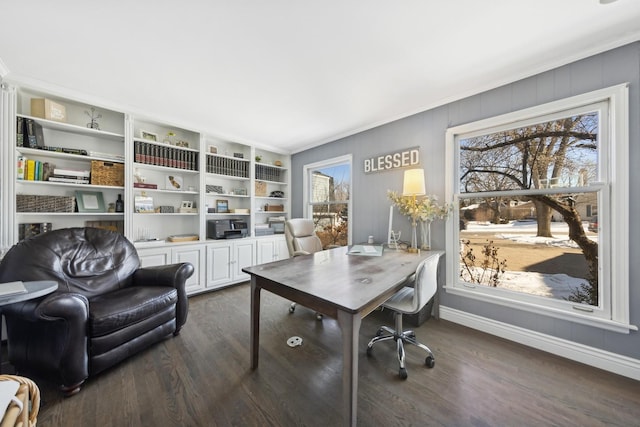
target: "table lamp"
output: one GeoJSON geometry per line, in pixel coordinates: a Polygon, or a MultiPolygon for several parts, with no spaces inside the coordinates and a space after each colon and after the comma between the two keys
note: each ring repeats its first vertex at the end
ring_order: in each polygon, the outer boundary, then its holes
{"type": "MultiPolygon", "coordinates": [[[[425,182],[423,169],[409,169],[404,172],[403,189],[403,196],[413,196],[413,205],[416,206],[416,196],[421,196],[426,194],[425,182]]],[[[417,252],[417,223],[415,219],[412,219],[412,234],[411,247],[409,248],[409,252],[417,252]]]]}

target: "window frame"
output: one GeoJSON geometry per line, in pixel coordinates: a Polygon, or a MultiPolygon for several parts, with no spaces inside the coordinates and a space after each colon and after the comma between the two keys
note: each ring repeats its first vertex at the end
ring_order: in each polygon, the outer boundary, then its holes
{"type": "MultiPolygon", "coordinates": [[[[311,186],[312,182],[311,177],[311,173],[316,170],[333,166],[348,164],[349,166],[349,175],[348,179],[349,188],[352,189],[353,175],[353,156],[349,154],[304,165],[303,168],[303,214],[304,218],[313,219],[312,217],[313,209],[310,195],[312,190],[311,186]]],[[[350,190],[348,203],[347,201],[349,215],[348,240],[348,245],[352,244],[352,230],[353,226],[352,219],[352,204],[353,195],[350,190]]],[[[344,202],[340,200],[339,204],[344,204],[344,202]]]]}
{"type": "MultiPolygon", "coordinates": [[[[599,281],[602,310],[582,311],[578,304],[560,304],[552,299],[532,298],[526,295],[518,296],[503,290],[481,286],[472,288],[466,286],[458,279],[460,259],[459,212],[456,208],[447,223],[447,237],[446,242],[447,266],[445,292],[466,297],[623,333],[639,329],[634,325],[629,325],[629,238],[628,234],[629,216],[629,108],[628,83],[625,83],[521,110],[449,128],[446,132],[446,195],[457,207],[460,196],[459,179],[459,139],[520,126],[527,122],[540,122],[562,112],[606,103],[606,112],[600,116],[601,140],[603,144],[599,148],[599,181],[585,187],[557,189],[563,193],[573,190],[599,190],[598,208],[599,228],[599,281]]],[[[555,189],[531,190],[543,193],[556,193],[555,189]]],[[[499,193],[506,196],[509,191],[499,193]]],[[[489,192],[479,194],[489,196],[489,192]]]]}

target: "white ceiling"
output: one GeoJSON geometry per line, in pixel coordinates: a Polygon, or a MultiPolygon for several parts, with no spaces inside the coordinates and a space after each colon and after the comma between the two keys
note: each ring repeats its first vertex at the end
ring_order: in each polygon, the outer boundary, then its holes
{"type": "Polygon", "coordinates": [[[640,39],[640,0],[623,0],[603,5],[597,0],[249,0],[113,0],[94,2],[75,0],[2,0],[0,7],[0,75],[5,80],[83,97],[83,100],[207,132],[221,138],[294,152],[361,131],[640,39]]]}

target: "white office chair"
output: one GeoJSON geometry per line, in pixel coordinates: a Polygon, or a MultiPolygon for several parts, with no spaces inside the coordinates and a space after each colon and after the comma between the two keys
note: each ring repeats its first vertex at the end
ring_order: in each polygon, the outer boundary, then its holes
{"type": "Polygon", "coordinates": [[[395,322],[395,330],[387,326],[381,326],[374,337],[367,345],[367,356],[372,354],[373,345],[379,342],[393,339],[397,344],[397,353],[399,364],[399,376],[403,379],[408,378],[405,364],[405,356],[404,343],[410,343],[428,352],[424,363],[430,368],[434,368],[435,360],[433,354],[429,348],[416,340],[414,330],[403,331],[402,314],[417,314],[434,296],[437,290],[437,273],[440,256],[429,256],[418,265],[413,281],[408,281],[406,286],[401,289],[381,306],[393,310],[395,322]]]}
{"type": "MultiPolygon", "coordinates": [[[[285,221],[285,237],[290,257],[313,254],[314,253],[323,250],[321,239],[315,233],[313,221],[309,219],[296,218],[285,221]]],[[[291,303],[289,310],[290,314],[294,312],[296,307],[296,303],[291,303]]],[[[316,313],[317,320],[322,320],[322,314],[316,313]]]]}

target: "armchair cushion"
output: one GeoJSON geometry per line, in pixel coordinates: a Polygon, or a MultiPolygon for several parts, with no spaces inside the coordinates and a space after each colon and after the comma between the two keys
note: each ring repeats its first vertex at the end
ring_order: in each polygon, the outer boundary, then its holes
{"type": "Polygon", "coordinates": [[[89,331],[90,336],[95,337],[101,336],[138,323],[169,307],[175,307],[178,298],[176,289],[165,287],[129,287],[98,296],[90,300],[89,331]]]}

